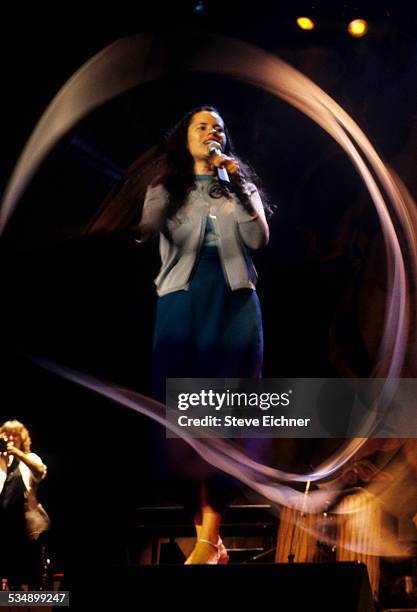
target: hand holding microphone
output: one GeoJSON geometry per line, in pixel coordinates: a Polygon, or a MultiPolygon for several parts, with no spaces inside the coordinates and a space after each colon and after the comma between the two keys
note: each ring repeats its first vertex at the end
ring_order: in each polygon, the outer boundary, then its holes
{"type": "Polygon", "coordinates": [[[232,175],[238,175],[240,170],[238,162],[234,158],[224,155],[221,148],[220,144],[216,141],[211,141],[207,144],[209,156],[211,162],[218,170],[219,179],[230,182],[229,173],[232,175]]]}

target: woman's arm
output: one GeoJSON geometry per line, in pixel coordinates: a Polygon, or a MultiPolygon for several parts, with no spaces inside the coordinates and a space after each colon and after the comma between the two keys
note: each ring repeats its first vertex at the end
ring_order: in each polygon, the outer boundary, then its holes
{"type": "Polygon", "coordinates": [[[151,237],[160,231],[164,224],[166,217],[169,198],[169,194],[163,185],[159,184],[158,185],[148,187],[146,194],[140,223],[135,231],[139,233],[139,237],[135,240],[141,244],[146,241],[151,237]]]}
{"type": "Polygon", "coordinates": [[[9,442],[7,449],[7,453],[15,456],[26,465],[30,469],[32,473],[34,478],[38,481],[43,479],[46,475],[47,469],[38,456],[31,453],[27,454],[15,447],[9,442]]]}
{"type": "MultiPolygon", "coordinates": [[[[247,190],[252,209],[251,213],[239,202],[236,207],[236,213],[240,234],[243,241],[246,246],[254,250],[261,248],[267,244],[269,240],[269,228],[266,220],[264,208],[258,191],[256,187],[253,183],[246,182],[245,186],[247,190]]],[[[239,175],[240,169],[238,161],[231,157],[223,155],[215,155],[210,158],[211,163],[218,168],[223,166],[232,177],[239,175]]]]}
{"type": "Polygon", "coordinates": [[[269,228],[266,219],[264,209],[258,190],[252,183],[248,183],[247,187],[249,195],[249,199],[253,210],[249,213],[245,207],[240,203],[236,205],[236,215],[239,228],[239,232],[245,245],[251,249],[256,250],[266,245],[269,240],[269,228]]]}

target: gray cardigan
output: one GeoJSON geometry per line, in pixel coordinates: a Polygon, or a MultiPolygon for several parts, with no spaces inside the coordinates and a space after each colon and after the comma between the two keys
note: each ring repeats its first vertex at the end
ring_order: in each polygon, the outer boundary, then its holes
{"type": "Polygon", "coordinates": [[[250,183],[246,184],[253,210],[250,214],[242,205],[236,196],[213,198],[209,195],[209,180],[196,181],[196,186],[188,195],[184,204],[172,219],[165,218],[169,197],[167,190],[161,184],[147,189],[141,220],[138,228],[141,234],[146,237],[159,232],[160,237],[159,246],[162,265],[159,273],[154,282],[159,296],[180,290],[188,290],[191,275],[204,239],[206,220],[209,213],[216,216],[212,220],[219,238],[219,253],[225,279],[232,290],[243,288],[255,288],[257,278],[257,274],[248,250],[256,250],[267,244],[269,237],[269,231],[262,203],[256,187],[250,183]]]}

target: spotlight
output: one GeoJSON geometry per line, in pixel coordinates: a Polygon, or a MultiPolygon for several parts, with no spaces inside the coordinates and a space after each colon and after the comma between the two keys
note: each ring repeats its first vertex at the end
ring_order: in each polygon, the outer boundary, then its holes
{"type": "Polygon", "coordinates": [[[349,23],[348,27],[348,31],[351,36],[356,37],[358,38],[363,36],[367,33],[368,29],[368,24],[366,20],[362,19],[354,19],[349,23]]]}
{"type": "Polygon", "coordinates": [[[193,12],[196,14],[200,14],[204,12],[204,4],[202,0],[198,0],[200,1],[197,1],[194,7],[193,12]]]}
{"type": "Polygon", "coordinates": [[[314,22],[308,17],[298,17],[296,21],[298,26],[302,29],[305,30],[313,30],[315,26],[314,22]]]}

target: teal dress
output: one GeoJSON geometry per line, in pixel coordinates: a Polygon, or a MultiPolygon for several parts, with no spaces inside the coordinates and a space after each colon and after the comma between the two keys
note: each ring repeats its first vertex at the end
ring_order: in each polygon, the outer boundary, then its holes
{"type": "MultiPolygon", "coordinates": [[[[158,297],[157,303],[153,345],[152,382],[152,396],[160,402],[165,403],[165,378],[260,378],[262,374],[263,350],[263,333],[260,303],[256,291],[250,287],[232,291],[225,280],[218,249],[218,240],[209,213],[206,222],[205,237],[191,277],[188,290],[180,290],[158,297]]],[[[173,487],[193,516],[198,507],[199,499],[199,487],[190,485],[190,480],[196,482],[204,480],[210,505],[220,513],[225,506],[233,489],[231,479],[197,457],[189,446],[181,440],[166,440],[155,443],[157,479],[163,474],[169,487],[173,487]]],[[[207,176],[203,178],[195,177],[199,180],[207,180],[207,176]]]]}
{"type": "MultiPolygon", "coordinates": [[[[256,291],[250,287],[232,291],[226,282],[218,251],[218,240],[211,218],[208,213],[204,240],[190,280],[189,289],[176,291],[159,297],[157,303],[153,348],[153,397],[165,403],[165,378],[260,378],[262,374],[263,350],[263,335],[261,309],[256,291]]],[[[198,176],[196,180],[208,180],[204,178],[198,176]]]]}

